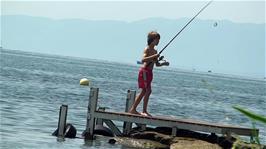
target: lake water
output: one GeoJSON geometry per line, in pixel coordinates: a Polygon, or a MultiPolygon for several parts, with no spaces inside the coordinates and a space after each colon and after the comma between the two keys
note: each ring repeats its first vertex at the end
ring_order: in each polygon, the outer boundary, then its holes
{"type": "MultiPolygon", "coordinates": [[[[80,148],[112,148],[116,149],[127,148],[120,145],[111,145],[107,143],[108,139],[102,137],[92,142],[85,142],[81,139],[67,139],[63,142],[58,142],[56,137],[50,135],[57,128],[59,108],[61,104],[67,104],[69,108],[67,121],[73,124],[77,129],[77,136],[80,136],[86,125],[86,116],[89,93],[89,87],[79,86],[79,80],[85,77],[89,79],[92,86],[100,88],[99,97],[99,106],[106,107],[111,111],[125,111],[126,94],[128,89],[137,90],[137,78],[139,66],[105,61],[41,54],[10,50],[1,49],[1,65],[0,80],[1,84],[0,88],[1,98],[1,123],[0,132],[1,148],[7,149],[24,148],[56,148],[63,148],[67,149],[80,148]]],[[[154,115],[158,115],[173,116],[177,118],[186,118],[224,124],[230,124],[252,128],[251,121],[240,113],[231,107],[237,105],[247,108],[251,111],[260,114],[265,115],[266,99],[266,81],[260,80],[209,73],[204,73],[180,70],[172,68],[155,68],[154,73],[154,80],[152,86],[153,92],[150,98],[148,110],[154,115]]],[[[256,127],[260,129],[260,139],[265,145],[266,139],[266,131],[262,123],[257,123],[256,127]]],[[[142,105],[139,105],[139,110],[141,110],[142,105]]]]}

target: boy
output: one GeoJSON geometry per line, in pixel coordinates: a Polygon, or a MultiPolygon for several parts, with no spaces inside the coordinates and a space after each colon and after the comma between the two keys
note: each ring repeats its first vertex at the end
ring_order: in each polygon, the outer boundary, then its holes
{"type": "Polygon", "coordinates": [[[158,59],[159,57],[160,56],[154,48],[154,47],[158,45],[160,38],[160,34],[154,31],[153,31],[149,33],[148,32],[147,41],[147,46],[144,50],[144,54],[142,60],[143,65],[142,66],[139,71],[138,80],[138,84],[141,91],[136,97],[136,98],[130,110],[129,109],[129,113],[136,114],[140,114],[144,116],[151,116],[147,111],[147,107],[149,99],[149,97],[152,91],[151,88],[151,84],[153,77],[153,73],[152,71],[155,63],[157,67],[165,65],[166,66],[170,65],[169,64],[168,62],[159,63],[158,59]],[[136,109],[136,108],[144,96],[143,111],[142,113],[137,112],[136,109]]]}

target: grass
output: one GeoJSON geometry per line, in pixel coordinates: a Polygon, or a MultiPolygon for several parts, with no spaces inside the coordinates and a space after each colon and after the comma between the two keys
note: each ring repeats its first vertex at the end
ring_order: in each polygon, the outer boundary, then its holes
{"type": "Polygon", "coordinates": [[[251,143],[255,143],[260,145],[260,139],[259,141],[258,131],[257,133],[255,125],[256,121],[261,122],[265,124],[265,128],[266,126],[266,118],[265,116],[254,113],[243,108],[238,106],[234,106],[232,107],[246,116],[251,119],[252,123],[253,133],[254,138],[255,136],[255,141],[251,140],[250,144],[251,143]]]}

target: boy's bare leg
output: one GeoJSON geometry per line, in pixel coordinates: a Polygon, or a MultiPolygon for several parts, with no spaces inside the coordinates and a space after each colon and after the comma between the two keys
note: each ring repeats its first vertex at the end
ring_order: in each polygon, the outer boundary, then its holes
{"type": "Polygon", "coordinates": [[[140,114],[140,113],[136,111],[136,109],[141,100],[146,93],[146,89],[141,89],[141,92],[137,95],[133,104],[129,111],[129,113],[136,114],[140,114]]]}
{"type": "Polygon", "coordinates": [[[142,115],[147,116],[152,116],[147,112],[148,100],[149,102],[149,97],[151,93],[152,92],[150,88],[149,89],[148,88],[144,97],[143,110],[143,111],[142,115]]]}

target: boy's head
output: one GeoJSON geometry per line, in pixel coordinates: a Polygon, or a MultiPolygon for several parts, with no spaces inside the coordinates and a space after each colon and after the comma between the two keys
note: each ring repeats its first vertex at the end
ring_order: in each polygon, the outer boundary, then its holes
{"type": "Polygon", "coordinates": [[[152,31],[148,33],[147,40],[148,45],[149,45],[155,41],[156,40],[155,46],[156,45],[159,43],[160,35],[159,33],[155,31],[152,31]]]}

